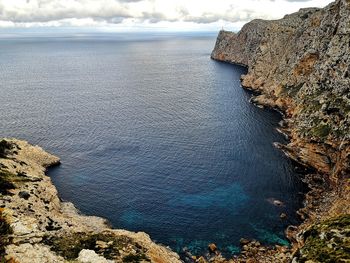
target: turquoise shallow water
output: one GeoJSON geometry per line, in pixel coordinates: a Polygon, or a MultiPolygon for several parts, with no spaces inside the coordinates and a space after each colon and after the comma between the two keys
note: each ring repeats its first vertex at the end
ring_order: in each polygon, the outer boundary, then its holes
{"type": "Polygon", "coordinates": [[[241,67],[217,62],[210,59],[210,53],[215,43],[216,34],[104,34],[0,38],[0,93],[0,136],[18,137],[40,145],[62,158],[62,165],[49,171],[62,199],[74,202],[83,213],[106,217],[115,227],[148,232],[154,240],[165,244],[180,252],[185,248],[196,254],[204,253],[209,243],[214,242],[227,255],[237,252],[240,237],[259,238],[262,242],[287,244],[282,231],[288,224],[298,222],[294,211],[301,206],[303,186],[290,161],[271,144],[276,141],[284,142],[283,138],[275,129],[281,117],[273,111],[260,109],[249,103],[250,94],[241,88],[239,78],[247,70],[241,67]],[[283,200],[286,206],[274,207],[269,201],[269,197],[283,200]],[[283,221],[278,217],[281,212],[288,213],[288,220],[283,221]]]}

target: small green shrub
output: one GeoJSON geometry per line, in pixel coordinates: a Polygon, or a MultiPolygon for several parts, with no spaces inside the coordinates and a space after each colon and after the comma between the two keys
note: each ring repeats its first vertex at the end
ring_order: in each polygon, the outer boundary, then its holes
{"type": "Polygon", "coordinates": [[[327,137],[331,131],[331,127],[327,124],[319,124],[319,125],[312,129],[312,131],[313,135],[319,138],[323,139],[327,137]]]}
{"type": "Polygon", "coordinates": [[[78,257],[79,253],[82,249],[94,249],[96,244],[96,239],[89,235],[84,233],[75,233],[75,234],[63,237],[52,237],[44,238],[43,243],[50,246],[52,251],[55,251],[66,259],[70,260],[74,259],[78,257]]]}

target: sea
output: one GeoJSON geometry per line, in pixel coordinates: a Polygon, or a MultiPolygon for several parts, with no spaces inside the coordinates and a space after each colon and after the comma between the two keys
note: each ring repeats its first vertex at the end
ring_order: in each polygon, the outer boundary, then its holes
{"type": "Polygon", "coordinates": [[[0,137],[16,137],[38,145],[61,158],[62,165],[47,171],[63,200],[71,202],[84,214],[104,217],[116,228],[147,232],[155,242],[163,244],[183,255],[184,251],[198,256],[207,252],[208,244],[215,243],[223,255],[230,256],[239,252],[239,238],[257,239],[264,244],[289,244],[284,235],[286,226],[300,222],[295,211],[302,206],[304,186],[294,164],[273,146],[273,142],[288,143],[276,129],[281,118],[280,114],[272,110],[259,108],[250,103],[251,93],[241,88],[240,75],[247,73],[247,68],[211,60],[210,54],[215,44],[217,32],[155,32],[121,33],[103,32],[83,33],[60,33],[54,34],[0,34],[0,137]],[[282,206],[272,205],[275,199],[282,201],[282,206]],[[287,219],[280,219],[280,213],[286,213],[287,219]]]}

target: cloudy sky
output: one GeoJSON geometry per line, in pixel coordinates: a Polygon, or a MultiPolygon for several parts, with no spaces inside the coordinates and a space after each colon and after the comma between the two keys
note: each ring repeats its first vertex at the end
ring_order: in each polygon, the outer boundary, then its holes
{"type": "Polygon", "coordinates": [[[333,1],[329,0],[0,0],[0,27],[5,28],[69,27],[80,28],[95,28],[103,30],[188,30],[217,30],[222,27],[230,29],[238,29],[246,22],[256,18],[275,19],[304,7],[322,7],[333,1]]]}

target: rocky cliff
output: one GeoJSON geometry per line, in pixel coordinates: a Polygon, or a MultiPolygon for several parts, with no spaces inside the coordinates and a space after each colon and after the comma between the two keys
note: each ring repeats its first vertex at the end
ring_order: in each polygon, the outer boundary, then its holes
{"type": "Polygon", "coordinates": [[[46,168],[59,163],[59,159],[37,146],[33,146],[24,141],[13,140],[0,140],[0,262],[41,263],[75,262],[88,263],[129,262],[154,262],[159,263],[180,262],[178,255],[166,248],[152,242],[148,235],[144,233],[135,233],[123,230],[115,230],[110,228],[104,219],[92,216],[85,216],[80,214],[71,203],[62,202],[59,198],[56,190],[49,177],[45,175],[46,168]]]}
{"type": "MultiPolygon", "coordinates": [[[[294,245],[294,262],[304,262],[311,259],[315,262],[349,262],[350,256],[346,257],[345,261],[329,261],[315,257],[317,253],[309,257],[306,250],[300,249],[308,242],[307,229],[328,220],[337,220],[342,216],[348,217],[350,213],[350,42],[350,0],[337,0],[323,9],[313,8],[303,9],[282,19],[273,21],[255,20],[247,24],[237,33],[221,31],[211,56],[216,60],[247,66],[249,72],[242,77],[242,86],[254,91],[256,95],[251,99],[255,103],[277,109],[284,113],[284,119],[279,130],[288,136],[291,142],[287,145],[275,144],[291,158],[310,169],[311,173],[304,178],[312,190],[306,195],[305,208],[300,210],[299,214],[306,222],[300,226],[288,228],[287,233],[294,245]]],[[[349,255],[350,244],[347,238],[345,252],[349,255]]],[[[344,227],[350,229],[349,220],[345,221],[344,227]]]]}

